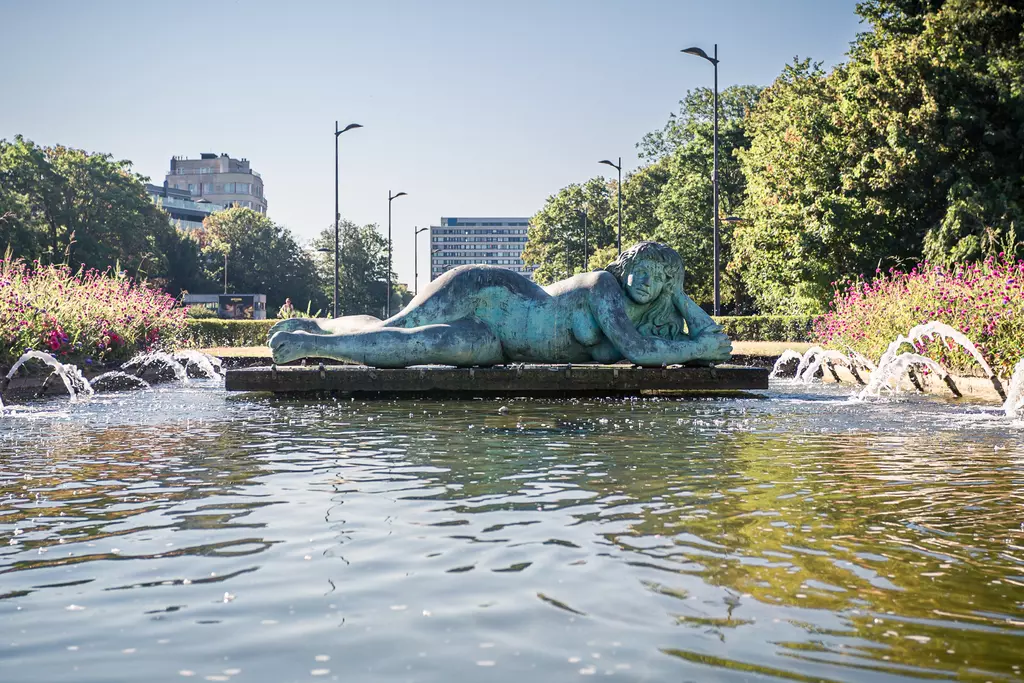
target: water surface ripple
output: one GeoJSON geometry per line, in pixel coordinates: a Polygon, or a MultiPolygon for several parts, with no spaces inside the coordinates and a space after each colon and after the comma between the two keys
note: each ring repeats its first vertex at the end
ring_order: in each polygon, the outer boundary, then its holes
{"type": "Polygon", "coordinates": [[[633,681],[768,681],[1024,680],[1024,425],[1006,420],[996,408],[909,398],[861,404],[839,389],[777,383],[767,399],[518,401],[303,401],[229,395],[216,386],[197,381],[188,386],[103,396],[77,405],[41,401],[0,417],[0,681],[180,680],[564,681],[595,674],[633,681]]]}

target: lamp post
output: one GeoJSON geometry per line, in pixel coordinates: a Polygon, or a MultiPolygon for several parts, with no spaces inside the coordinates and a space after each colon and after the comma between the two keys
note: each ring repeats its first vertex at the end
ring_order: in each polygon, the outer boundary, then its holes
{"type": "Polygon", "coordinates": [[[705,51],[698,47],[692,47],[681,50],[681,52],[699,57],[706,60],[714,66],[714,87],[713,91],[714,103],[713,161],[713,263],[714,315],[720,315],[719,260],[720,256],[720,225],[718,212],[719,206],[718,148],[718,83],[717,68],[719,61],[717,54],[717,44],[714,44],[714,57],[709,57],[705,51]]]}
{"type": "Polygon", "coordinates": [[[618,221],[617,244],[617,250],[620,255],[621,253],[622,211],[622,198],[621,194],[622,190],[621,165],[621,157],[618,157],[618,165],[609,160],[602,160],[598,163],[611,166],[618,171],[618,221]]]}
{"type": "Polygon", "coordinates": [[[228,251],[224,251],[224,294],[228,294],[228,279],[227,275],[228,255],[228,251]]]}
{"type": "Polygon", "coordinates": [[[587,272],[589,260],[588,257],[588,220],[587,207],[585,204],[582,212],[583,216],[583,271],[587,272]]]}
{"type": "Polygon", "coordinates": [[[334,134],[335,144],[335,210],[334,214],[335,218],[334,222],[335,234],[334,257],[334,276],[333,317],[338,318],[339,288],[339,273],[338,269],[339,259],[339,222],[340,218],[339,205],[339,177],[338,154],[338,139],[341,134],[350,130],[363,127],[361,124],[353,123],[349,124],[343,129],[338,129],[338,121],[336,121],[334,134]]]}
{"type": "Polygon", "coordinates": [[[429,228],[425,227],[423,228],[415,228],[414,237],[414,298],[418,293],[418,235],[423,232],[428,230],[429,228]]]}
{"type": "Polygon", "coordinates": [[[399,192],[393,195],[389,189],[388,206],[388,264],[387,281],[386,304],[386,317],[390,319],[391,313],[391,284],[392,262],[392,232],[391,228],[392,222],[391,218],[392,214],[391,208],[391,204],[393,200],[399,197],[408,195],[406,192],[399,192]]]}

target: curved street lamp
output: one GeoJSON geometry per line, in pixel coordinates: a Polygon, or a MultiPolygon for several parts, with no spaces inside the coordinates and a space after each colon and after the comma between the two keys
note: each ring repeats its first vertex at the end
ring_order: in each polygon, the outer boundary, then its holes
{"type": "Polygon", "coordinates": [[[618,198],[618,221],[617,244],[617,251],[621,256],[622,208],[622,186],[621,169],[622,171],[621,157],[618,157],[618,164],[606,159],[599,162],[600,164],[604,164],[615,168],[618,172],[618,186],[617,190],[618,198]]]}
{"type": "Polygon", "coordinates": [[[718,57],[717,44],[714,45],[714,57],[709,56],[705,51],[698,47],[690,47],[680,51],[684,53],[699,57],[711,63],[714,68],[714,122],[713,145],[713,262],[714,315],[720,315],[719,261],[720,257],[720,224],[718,212],[719,202],[718,147],[718,83],[717,68],[719,61],[718,57]]]}
{"type": "Polygon", "coordinates": [[[391,204],[394,199],[403,196],[407,196],[407,192],[399,192],[393,195],[389,189],[388,206],[388,264],[387,281],[386,304],[386,317],[391,318],[391,284],[392,262],[392,231],[391,227],[392,223],[392,218],[391,204]]]}
{"type": "Polygon", "coordinates": [[[422,228],[414,228],[415,229],[414,236],[414,298],[418,293],[418,235],[423,232],[430,229],[426,227],[422,228]]]}
{"type": "Polygon", "coordinates": [[[350,130],[363,127],[361,124],[355,123],[348,124],[344,129],[338,129],[338,120],[336,120],[334,136],[335,142],[335,215],[334,226],[335,230],[334,265],[333,317],[338,318],[339,290],[339,222],[340,218],[339,205],[339,179],[338,156],[338,139],[341,134],[350,130]]]}

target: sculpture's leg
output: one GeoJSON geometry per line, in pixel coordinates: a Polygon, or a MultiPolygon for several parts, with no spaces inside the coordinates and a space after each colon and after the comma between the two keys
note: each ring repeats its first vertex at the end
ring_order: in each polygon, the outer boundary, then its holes
{"type": "Polygon", "coordinates": [[[409,329],[393,328],[379,328],[362,331],[328,335],[284,331],[275,334],[270,340],[274,361],[283,363],[306,357],[315,357],[357,362],[376,367],[405,367],[421,364],[437,364],[463,366],[483,366],[503,363],[503,354],[500,342],[486,325],[474,318],[446,324],[424,326],[409,329]]]}
{"type": "Polygon", "coordinates": [[[382,321],[376,317],[365,315],[354,315],[331,319],[297,318],[285,319],[272,326],[268,334],[268,339],[278,332],[284,331],[289,332],[303,331],[312,334],[333,334],[345,332],[352,332],[379,325],[382,321]]]}

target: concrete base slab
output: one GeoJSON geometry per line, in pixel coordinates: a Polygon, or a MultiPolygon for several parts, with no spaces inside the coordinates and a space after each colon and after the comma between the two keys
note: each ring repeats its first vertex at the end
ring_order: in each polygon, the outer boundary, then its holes
{"type": "Polygon", "coordinates": [[[574,396],[671,395],[681,393],[706,393],[755,391],[768,389],[768,369],[726,365],[707,367],[672,366],[665,368],[643,368],[626,365],[518,365],[483,368],[462,368],[435,366],[422,366],[400,369],[384,369],[347,365],[308,365],[304,367],[286,366],[252,367],[227,370],[225,386],[228,391],[289,393],[330,393],[371,396],[413,395],[500,396],[574,396]]]}

